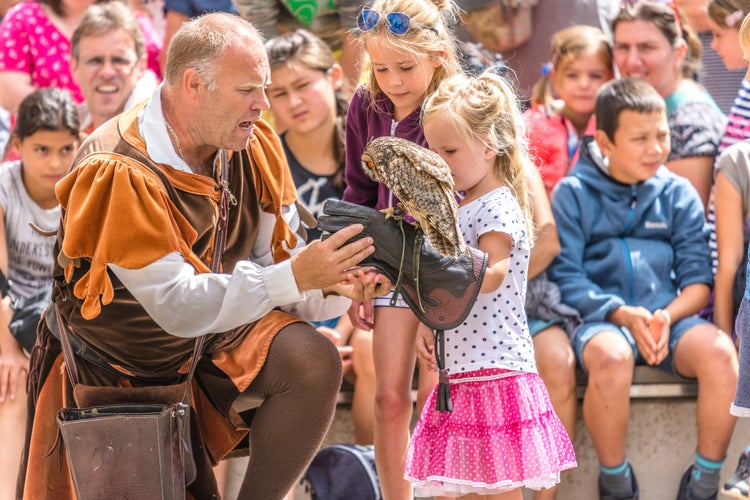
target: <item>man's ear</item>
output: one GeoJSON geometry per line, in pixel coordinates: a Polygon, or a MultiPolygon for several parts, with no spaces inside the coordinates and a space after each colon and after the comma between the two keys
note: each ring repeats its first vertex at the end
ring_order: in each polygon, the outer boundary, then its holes
{"type": "Polygon", "coordinates": [[[200,93],[202,87],[206,86],[203,78],[194,68],[190,67],[183,72],[182,79],[182,83],[183,89],[187,95],[193,96],[200,93]]]}
{"type": "Polygon", "coordinates": [[[606,133],[602,130],[596,130],[594,134],[594,139],[603,155],[608,156],[611,151],[613,144],[608,137],[606,133]]]}

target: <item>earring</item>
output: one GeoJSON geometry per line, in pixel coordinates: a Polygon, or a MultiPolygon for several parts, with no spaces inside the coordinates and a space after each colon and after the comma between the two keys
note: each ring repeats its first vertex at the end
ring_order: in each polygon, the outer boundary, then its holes
{"type": "Polygon", "coordinates": [[[607,169],[609,169],[610,159],[608,156],[602,155],[602,159],[601,160],[602,166],[606,168],[607,169]]]}

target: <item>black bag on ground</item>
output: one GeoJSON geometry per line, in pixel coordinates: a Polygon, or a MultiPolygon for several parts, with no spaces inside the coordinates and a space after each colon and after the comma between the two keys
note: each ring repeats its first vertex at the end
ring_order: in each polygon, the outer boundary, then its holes
{"type": "Polygon", "coordinates": [[[351,444],[336,444],[324,448],[317,453],[302,479],[301,484],[305,485],[313,500],[381,500],[382,498],[375,466],[374,450],[373,446],[363,446],[351,444]]]}

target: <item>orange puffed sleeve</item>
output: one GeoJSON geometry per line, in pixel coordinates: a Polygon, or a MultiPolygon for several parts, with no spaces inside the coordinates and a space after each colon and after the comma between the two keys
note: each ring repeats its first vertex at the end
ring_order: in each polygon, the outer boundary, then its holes
{"type": "Polygon", "coordinates": [[[113,298],[113,288],[107,272],[107,264],[115,264],[130,269],[139,269],[173,252],[178,252],[200,272],[208,272],[207,268],[190,250],[198,234],[168,198],[159,179],[153,173],[145,171],[146,167],[129,164],[127,158],[110,154],[95,154],[83,159],[76,168],[57,184],[56,193],[63,211],[62,224],[64,238],[58,259],[65,272],[66,281],[70,281],[77,258],[90,260],[90,269],[74,286],[74,295],[84,301],[80,312],[85,319],[92,319],[100,313],[102,305],[109,304],[113,298]]]}

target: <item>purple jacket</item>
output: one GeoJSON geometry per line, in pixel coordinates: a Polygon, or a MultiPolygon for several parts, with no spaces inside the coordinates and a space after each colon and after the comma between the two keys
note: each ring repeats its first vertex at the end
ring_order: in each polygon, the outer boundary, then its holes
{"type": "Polygon", "coordinates": [[[393,136],[409,140],[425,147],[427,146],[420,120],[421,108],[417,109],[399,122],[393,121],[393,103],[383,94],[379,94],[373,100],[372,94],[360,86],[352,97],[348,110],[346,126],[346,156],[345,175],[347,186],[343,196],[345,201],[374,208],[379,210],[395,205],[398,201],[385,185],[373,181],[362,171],[361,156],[368,141],[375,138],[385,136],[393,136]]]}

